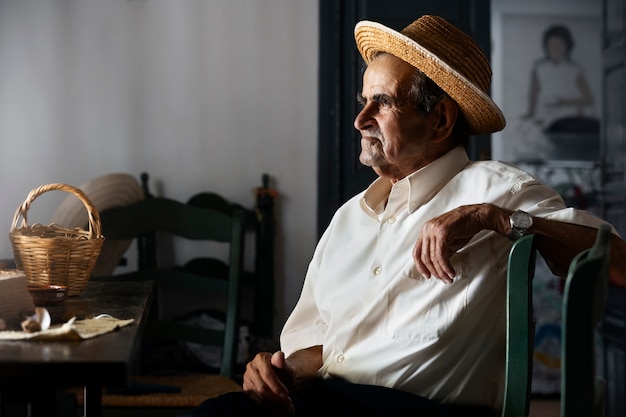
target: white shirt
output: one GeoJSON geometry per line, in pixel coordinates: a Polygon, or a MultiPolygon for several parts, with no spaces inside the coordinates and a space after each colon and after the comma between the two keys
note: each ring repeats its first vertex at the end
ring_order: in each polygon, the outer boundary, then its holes
{"type": "Polygon", "coordinates": [[[323,378],[340,377],[352,382],[391,387],[448,403],[483,405],[499,409],[502,400],[505,357],[505,303],[507,258],[511,243],[507,238],[491,231],[480,232],[450,260],[457,274],[451,286],[436,279],[425,280],[414,267],[411,252],[424,222],[460,205],[488,202],[512,209],[522,209],[537,216],[550,217],[577,223],[597,225],[602,221],[583,212],[565,208],[561,197],[553,190],[541,184],[527,173],[504,163],[492,161],[470,162],[462,147],[458,147],[434,162],[393,185],[386,179],[379,178],[365,191],[352,198],[337,211],[318,244],[307,272],[301,295],[281,334],[281,348],[288,355],[297,350],[317,345],[323,345],[323,365],[318,372],[323,378]]]}

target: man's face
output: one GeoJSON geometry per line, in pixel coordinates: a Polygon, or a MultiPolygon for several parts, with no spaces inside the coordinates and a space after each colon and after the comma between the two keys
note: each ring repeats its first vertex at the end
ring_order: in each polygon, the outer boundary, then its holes
{"type": "Polygon", "coordinates": [[[434,158],[429,139],[436,122],[427,115],[419,115],[412,102],[407,99],[414,69],[411,65],[391,55],[382,55],[370,63],[364,74],[362,92],[359,99],[364,107],[355,118],[354,125],[361,134],[361,153],[359,159],[362,164],[372,167],[379,176],[389,178],[394,182],[405,177],[431,162],[434,158]]]}

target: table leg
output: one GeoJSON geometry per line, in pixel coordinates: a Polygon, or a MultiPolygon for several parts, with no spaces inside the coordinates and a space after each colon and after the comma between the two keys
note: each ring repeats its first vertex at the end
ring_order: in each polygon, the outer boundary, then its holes
{"type": "Polygon", "coordinates": [[[102,417],[101,401],[102,387],[94,385],[84,386],[83,416],[84,417],[102,417]]]}

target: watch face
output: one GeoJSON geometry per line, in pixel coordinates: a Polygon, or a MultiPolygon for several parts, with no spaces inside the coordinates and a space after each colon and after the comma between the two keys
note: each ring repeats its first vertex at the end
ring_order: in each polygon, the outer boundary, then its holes
{"type": "Polygon", "coordinates": [[[532,225],[532,220],[531,216],[524,212],[520,211],[515,211],[511,216],[511,221],[515,228],[522,229],[529,229],[532,225]]]}

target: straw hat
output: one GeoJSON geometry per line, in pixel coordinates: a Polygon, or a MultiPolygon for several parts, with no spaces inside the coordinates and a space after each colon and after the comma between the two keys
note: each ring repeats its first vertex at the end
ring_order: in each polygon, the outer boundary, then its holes
{"type": "MultiPolygon", "coordinates": [[[[112,173],[93,179],[78,187],[82,190],[99,212],[112,208],[129,205],[144,198],[144,193],[139,182],[134,176],[124,173],[112,173]]],[[[117,241],[107,241],[106,238],[92,273],[93,277],[111,276],[122,257],[131,244],[133,240],[117,241]]],[[[88,223],[88,216],[83,204],[74,196],[70,195],[63,200],[53,215],[52,222],[65,227],[78,227],[85,228],[88,223]]]]}
{"type": "Polygon", "coordinates": [[[505,119],[501,111],[488,95],[491,79],[491,70],[488,60],[478,45],[466,34],[439,16],[424,15],[405,28],[400,33],[381,24],[369,21],[360,21],[355,28],[355,38],[358,49],[368,65],[378,52],[387,52],[416,67],[443,89],[446,93],[458,103],[468,122],[472,134],[484,134],[502,130],[505,125],[505,119]]]}

